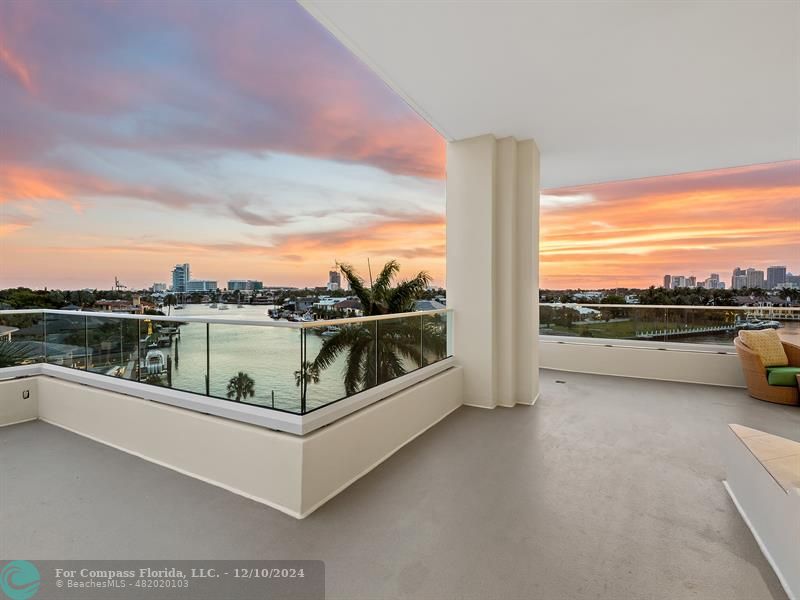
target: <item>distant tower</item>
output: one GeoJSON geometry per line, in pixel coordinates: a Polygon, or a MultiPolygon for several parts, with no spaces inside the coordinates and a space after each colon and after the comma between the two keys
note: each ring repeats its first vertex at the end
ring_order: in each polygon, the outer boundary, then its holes
{"type": "Polygon", "coordinates": [[[672,279],[671,275],[666,274],[668,275],[664,275],[663,282],[663,287],[666,289],[671,289],[672,279]]]}
{"type": "Polygon", "coordinates": [[[770,266],[767,270],[767,289],[771,290],[783,286],[786,282],[786,278],[787,270],[786,266],[770,266]]]}
{"type": "Polygon", "coordinates": [[[745,286],[739,286],[737,285],[740,280],[737,280],[737,277],[744,276],[746,271],[738,267],[733,269],[731,280],[731,289],[738,289],[745,286]]]}
{"type": "Polygon", "coordinates": [[[745,273],[746,279],[746,287],[751,288],[764,288],[765,283],[764,272],[760,270],[753,268],[748,268],[745,273]]]}
{"type": "Polygon", "coordinates": [[[335,291],[341,289],[341,273],[337,270],[330,270],[329,273],[329,277],[327,285],[327,291],[335,291]]]}
{"type": "Polygon", "coordinates": [[[186,291],[187,285],[190,279],[190,265],[187,263],[175,265],[172,271],[172,291],[175,293],[185,293],[186,291]]]}

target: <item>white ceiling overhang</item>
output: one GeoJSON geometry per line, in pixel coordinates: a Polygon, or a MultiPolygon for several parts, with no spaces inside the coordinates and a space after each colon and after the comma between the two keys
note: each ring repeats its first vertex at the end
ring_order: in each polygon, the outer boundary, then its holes
{"type": "Polygon", "coordinates": [[[554,1],[506,2],[301,0],[301,4],[450,141],[488,133],[535,139],[540,150],[543,189],[800,158],[800,1],[606,1],[584,2],[554,1]]]}

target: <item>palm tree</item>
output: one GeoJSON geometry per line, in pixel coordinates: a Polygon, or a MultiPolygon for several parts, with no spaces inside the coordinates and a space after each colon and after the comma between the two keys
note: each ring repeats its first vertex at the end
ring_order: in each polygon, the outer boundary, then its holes
{"type": "Polygon", "coordinates": [[[242,398],[252,397],[256,394],[254,388],[256,382],[247,374],[241,371],[229,380],[227,387],[227,398],[232,399],[235,397],[236,402],[241,402],[242,398]]]}
{"type": "MultiPolygon", "coordinates": [[[[446,345],[443,320],[435,317],[400,318],[342,326],[334,336],[326,339],[315,360],[304,363],[303,371],[296,373],[296,381],[304,396],[308,383],[318,383],[321,371],[331,366],[341,354],[347,354],[343,376],[346,394],[351,395],[359,391],[393,379],[406,373],[408,363],[420,366],[424,365],[423,347],[438,358],[444,356],[446,345]]],[[[351,290],[360,300],[365,316],[393,314],[413,311],[415,300],[423,294],[430,282],[430,276],[424,271],[412,279],[403,281],[393,288],[392,283],[399,270],[397,260],[387,262],[374,282],[368,286],[349,264],[336,264],[347,279],[351,290]]]]}
{"type": "Polygon", "coordinates": [[[348,281],[351,290],[361,302],[365,316],[379,315],[408,312],[413,310],[415,301],[424,293],[431,281],[430,275],[424,271],[419,272],[413,279],[400,282],[396,287],[392,287],[392,282],[400,270],[400,264],[395,260],[390,260],[384,266],[374,283],[370,282],[370,287],[365,287],[365,282],[349,264],[339,263],[337,265],[348,281]]]}
{"type": "Polygon", "coordinates": [[[0,340],[0,368],[9,367],[23,364],[27,360],[34,357],[37,352],[36,343],[23,341],[19,342],[6,340],[0,340]]]}
{"type": "Polygon", "coordinates": [[[175,295],[173,294],[167,294],[164,299],[164,303],[168,308],[168,315],[171,315],[171,307],[176,305],[177,304],[177,300],[175,295]]]}

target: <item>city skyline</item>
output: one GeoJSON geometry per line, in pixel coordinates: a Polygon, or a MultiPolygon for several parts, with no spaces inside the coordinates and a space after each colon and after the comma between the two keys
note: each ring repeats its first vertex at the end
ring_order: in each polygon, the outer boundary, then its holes
{"type": "MultiPolygon", "coordinates": [[[[301,8],[293,3],[233,4],[49,3],[35,2],[0,4],[0,191],[0,248],[7,258],[0,270],[0,287],[109,288],[116,275],[128,286],[143,288],[164,280],[174,264],[187,262],[205,278],[222,282],[233,276],[262,280],[268,285],[304,286],[325,285],[327,273],[336,260],[353,264],[361,274],[393,257],[401,261],[401,278],[429,270],[435,285],[445,285],[445,140],[301,8]]],[[[800,273],[800,160],[543,191],[541,213],[540,276],[541,288],[647,287],[667,272],[726,272],[736,266],[786,264],[790,272],[800,273]]]]}

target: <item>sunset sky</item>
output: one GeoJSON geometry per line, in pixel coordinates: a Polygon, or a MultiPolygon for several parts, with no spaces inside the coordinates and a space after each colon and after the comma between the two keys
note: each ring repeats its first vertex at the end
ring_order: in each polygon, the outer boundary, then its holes
{"type": "MultiPolygon", "coordinates": [[[[367,256],[376,264],[396,256],[407,275],[425,268],[444,285],[445,214],[445,141],[296,4],[273,2],[0,2],[0,287],[109,288],[115,277],[136,288],[169,279],[171,265],[190,261],[194,277],[212,279],[257,278],[269,285],[321,285],[335,260],[350,262],[365,271],[367,256]]],[[[542,207],[541,287],[651,285],[667,272],[705,277],[714,270],[728,280],[732,267],[783,264],[800,274],[800,161],[544,192],[542,207]]]]}

